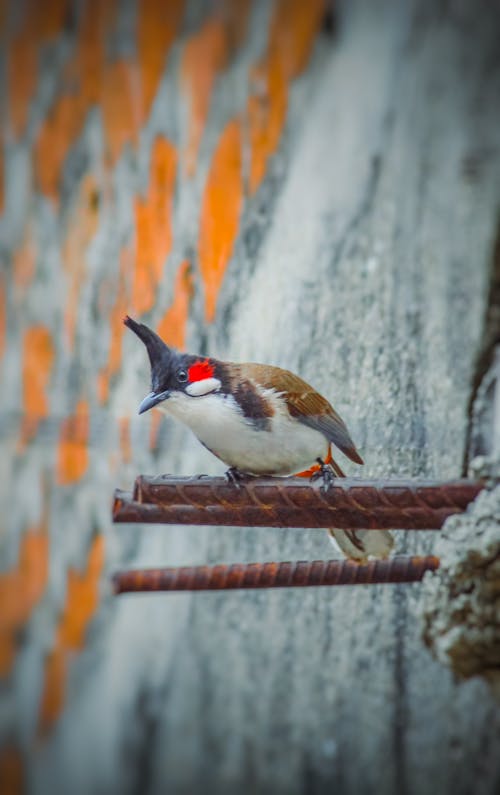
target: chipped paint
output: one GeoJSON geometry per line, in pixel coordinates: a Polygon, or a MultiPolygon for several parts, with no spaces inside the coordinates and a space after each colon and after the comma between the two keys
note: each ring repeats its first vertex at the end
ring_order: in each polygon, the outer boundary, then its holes
{"type": "Polygon", "coordinates": [[[157,332],[161,338],[171,346],[183,350],[185,347],[187,320],[188,320],[190,304],[194,293],[194,283],[190,263],[186,260],[181,263],[176,274],[174,288],[174,298],[172,303],[164,315],[157,328],[157,332]]]}
{"type": "Polygon", "coordinates": [[[287,109],[288,89],[280,56],[273,53],[269,57],[266,63],[255,67],[251,75],[251,83],[257,90],[249,97],[247,107],[248,125],[251,155],[249,182],[250,193],[254,193],[261,183],[265,175],[269,158],[276,150],[280,139],[286,116],[287,109]]]}
{"type": "Polygon", "coordinates": [[[120,269],[115,302],[111,310],[110,317],[110,326],[111,332],[108,365],[108,370],[110,377],[119,372],[122,362],[122,348],[124,329],[123,318],[127,310],[129,299],[130,290],[129,283],[133,259],[132,252],[126,248],[121,250],[120,259],[120,269]]]}
{"type": "Polygon", "coordinates": [[[117,0],[107,0],[99,2],[87,2],[84,8],[80,25],[74,64],[70,68],[80,81],[80,92],[85,109],[99,102],[102,83],[102,76],[106,67],[106,35],[112,28],[116,22],[117,0]]]}
{"type": "Polygon", "coordinates": [[[142,0],[138,5],[137,34],[137,48],[142,100],[142,113],[141,122],[144,122],[149,114],[168,55],[169,51],[182,20],[185,5],[184,0],[171,0],[167,3],[156,0],[142,0]]]}
{"type": "Polygon", "coordinates": [[[225,28],[221,21],[209,19],[198,33],[194,34],[187,44],[183,55],[181,69],[181,76],[189,101],[189,115],[188,138],[184,154],[185,171],[190,177],[195,173],[198,151],[202,135],[207,119],[211,96],[216,77],[226,64],[228,55],[228,41],[225,28]]]}
{"type": "Polygon", "coordinates": [[[14,253],[13,258],[13,269],[12,280],[17,296],[21,296],[25,294],[30,286],[35,276],[36,260],[36,244],[34,238],[31,224],[28,224],[23,237],[22,243],[14,253]]]}
{"type": "Polygon", "coordinates": [[[30,4],[29,13],[32,27],[40,41],[46,42],[60,34],[63,31],[69,9],[69,0],[44,0],[43,4],[33,0],[30,4]]]}
{"type": "Polygon", "coordinates": [[[282,135],[287,113],[289,84],[305,67],[324,13],[325,0],[315,0],[305,3],[300,0],[280,0],[276,5],[272,21],[267,54],[261,61],[252,68],[250,78],[253,90],[247,104],[247,114],[251,154],[249,185],[250,193],[254,193],[261,183],[266,172],[269,158],[276,152],[282,135]]]}
{"type": "Polygon", "coordinates": [[[4,212],[5,206],[5,163],[4,146],[4,142],[0,135],[0,215],[4,212]]]}
{"type": "Polygon", "coordinates": [[[241,148],[242,144],[241,123],[239,119],[233,119],[226,126],[221,135],[212,160],[202,200],[202,204],[198,245],[198,253],[205,294],[205,317],[208,322],[212,322],[215,316],[217,297],[233,250],[239,227],[240,215],[243,203],[242,160],[241,148]]]}
{"type": "Polygon", "coordinates": [[[102,367],[99,371],[96,377],[96,391],[98,402],[102,405],[108,402],[109,396],[109,369],[106,367],[102,367]]]}
{"type": "Polygon", "coordinates": [[[9,744],[0,749],[0,782],[2,782],[2,795],[21,795],[25,792],[24,767],[23,757],[19,748],[13,744],[9,744]]]}
{"type": "Polygon", "coordinates": [[[84,646],[87,629],[98,608],[99,600],[99,582],[104,563],[104,537],[100,535],[94,538],[89,551],[86,567],[83,573],[71,568],[68,570],[66,602],[57,626],[53,648],[46,659],[43,689],[39,717],[39,726],[41,733],[49,730],[62,711],[64,704],[70,652],[80,652],[84,646]]]}
{"type": "Polygon", "coordinates": [[[99,188],[93,175],[89,174],[84,177],[81,184],[77,204],[72,214],[65,240],[62,249],[62,260],[67,279],[67,294],[64,315],[64,323],[66,340],[70,348],[73,347],[80,303],[81,290],[87,275],[86,251],[97,230],[99,218],[99,188]]]}
{"type": "Polygon", "coordinates": [[[249,0],[241,0],[237,3],[227,1],[221,4],[216,17],[207,19],[201,29],[192,35],[187,43],[183,53],[180,72],[182,87],[188,98],[188,124],[187,141],[184,151],[184,167],[186,175],[191,176],[195,173],[199,147],[208,116],[213,91],[216,79],[226,67],[232,53],[242,42],[247,26],[250,4],[249,0]]]}
{"type": "Polygon", "coordinates": [[[49,540],[46,527],[35,527],[29,529],[21,538],[18,563],[12,570],[0,574],[0,603],[2,607],[0,614],[0,677],[6,677],[11,672],[18,646],[20,633],[43,594],[47,584],[48,570],[49,540]]]}
{"type": "Polygon", "coordinates": [[[0,359],[4,356],[5,347],[7,322],[7,306],[6,283],[5,276],[0,273],[0,359]]]}
{"type": "Polygon", "coordinates": [[[102,92],[109,90],[109,86],[103,78],[106,72],[105,49],[105,34],[115,21],[116,7],[116,0],[108,0],[101,3],[87,3],[84,7],[81,22],[78,28],[78,38],[74,54],[68,61],[63,71],[62,82],[57,98],[43,122],[37,136],[34,149],[36,178],[39,189],[57,205],[59,200],[60,177],[65,159],[80,133],[90,107],[100,101],[102,92]]]}
{"type": "Polygon", "coordinates": [[[52,200],[56,206],[59,201],[60,177],[63,165],[70,148],[81,129],[83,120],[81,108],[76,97],[71,94],[61,94],[49,111],[38,133],[35,145],[35,169],[37,184],[41,192],[52,200]]]}
{"type": "Polygon", "coordinates": [[[50,331],[44,325],[35,325],[26,330],[23,337],[22,354],[22,382],[23,404],[23,419],[21,431],[21,446],[31,440],[36,433],[40,421],[49,416],[48,389],[55,358],[55,349],[50,331]]]}
{"type": "Polygon", "coordinates": [[[122,153],[124,145],[137,143],[140,120],[139,87],[137,81],[136,64],[120,58],[105,69],[102,79],[101,107],[106,140],[109,165],[114,165],[122,153]]]}
{"type": "MultiPolygon", "coordinates": [[[[123,318],[129,308],[130,292],[130,279],[133,263],[133,254],[128,247],[121,249],[119,270],[115,301],[109,313],[110,337],[110,343],[107,363],[99,372],[97,378],[97,394],[99,402],[103,404],[108,401],[109,393],[110,379],[119,372],[122,362],[122,349],[124,329],[123,318]]],[[[106,290],[112,290],[112,285],[106,284],[106,290]]]]}
{"type": "Polygon", "coordinates": [[[136,199],[135,206],[136,238],[135,250],[136,254],[132,301],[135,312],[141,314],[150,310],[155,304],[158,286],[162,277],[166,258],[171,250],[173,234],[172,227],[172,210],[177,168],[177,152],[172,143],[165,138],[158,136],[153,146],[151,159],[149,187],[145,197],[136,199]]]}
{"type": "Polygon", "coordinates": [[[130,417],[128,416],[118,418],[120,449],[122,462],[126,464],[131,462],[132,458],[132,452],[130,430],[130,417]]]}
{"type": "Polygon", "coordinates": [[[165,419],[163,414],[158,410],[154,410],[149,412],[151,416],[150,418],[149,441],[149,447],[150,451],[156,451],[158,447],[158,442],[162,425],[165,419]]]}
{"type": "Polygon", "coordinates": [[[58,450],[57,473],[57,482],[61,485],[66,485],[74,483],[81,479],[87,470],[88,465],[89,417],[89,408],[87,400],[81,400],[76,404],[74,413],[61,422],[58,450]]]}
{"type": "Polygon", "coordinates": [[[0,31],[7,31],[8,16],[9,18],[8,10],[9,0],[0,0],[0,31]]]}
{"type": "Polygon", "coordinates": [[[10,41],[7,53],[7,89],[9,101],[9,111],[11,126],[15,137],[19,138],[24,134],[29,117],[30,103],[35,91],[38,67],[37,39],[36,32],[33,28],[28,15],[22,28],[10,41]]]}
{"type": "MultiPolygon", "coordinates": [[[[282,0],[276,6],[272,23],[267,55],[251,70],[251,80],[254,90],[247,103],[246,118],[251,154],[248,190],[253,194],[261,183],[266,172],[269,158],[276,152],[284,127],[287,111],[289,83],[306,65],[324,9],[324,0],[314,0],[306,4],[296,0],[289,2],[282,0]]],[[[217,299],[239,229],[239,220],[243,202],[241,139],[241,121],[234,118],[224,129],[214,153],[203,196],[198,249],[200,265],[205,291],[205,318],[211,323],[215,316],[217,299]]]]}

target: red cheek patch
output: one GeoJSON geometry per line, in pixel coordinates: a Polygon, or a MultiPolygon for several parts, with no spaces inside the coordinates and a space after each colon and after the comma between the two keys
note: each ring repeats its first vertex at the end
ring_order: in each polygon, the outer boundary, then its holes
{"type": "Polygon", "coordinates": [[[190,382],[195,382],[207,379],[213,377],[214,373],[214,367],[211,365],[209,360],[201,360],[192,365],[188,370],[188,377],[190,382]]]}

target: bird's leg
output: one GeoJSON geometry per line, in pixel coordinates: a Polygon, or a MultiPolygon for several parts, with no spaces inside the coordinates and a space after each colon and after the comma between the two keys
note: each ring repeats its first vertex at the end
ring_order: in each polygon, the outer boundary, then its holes
{"type": "Polygon", "coordinates": [[[330,489],[333,484],[335,477],[334,471],[330,464],[325,463],[322,458],[318,457],[316,460],[320,468],[313,473],[311,477],[311,481],[317,480],[318,478],[322,478],[321,488],[326,492],[330,489]]]}
{"type": "Polygon", "coordinates": [[[225,473],[225,477],[229,483],[237,488],[239,488],[242,482],[248,479],[248,475],[242,472],[236,467],[230,467],[225,473]]]}

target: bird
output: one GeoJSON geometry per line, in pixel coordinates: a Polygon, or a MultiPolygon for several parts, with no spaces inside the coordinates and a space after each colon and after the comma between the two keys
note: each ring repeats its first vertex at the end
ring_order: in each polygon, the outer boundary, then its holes
{"type": "MultiPolygon", "coordinates": [[[[345,477],[344,472],[332,456],[331,448],[334,444],[348,459],[360,465],[364,463],[343,420],[327,400],[309,384],[290,371],[266,364],[225,362],[212,357],[184,353],[170,347],[150,328],[127,315],[123,322],[145,344],[151,368],[151,390],[139,405],[139,415],[155,407],[187,426],[207,449],[229,467],[225,477],[237,487],[248,476],[283,476],[298,474],[323,478],[323,488],[328,489],[334,477],[345,477]]],[[[381,558],[388,557],[394,542],[388,530],[332,529],[327,530],[331,539],[347,557],[364,564],[370,556],[381,558]]]]}

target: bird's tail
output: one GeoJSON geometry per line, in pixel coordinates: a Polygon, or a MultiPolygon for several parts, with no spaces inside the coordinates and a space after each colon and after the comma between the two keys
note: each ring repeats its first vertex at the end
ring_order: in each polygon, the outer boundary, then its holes
{"type": "MultiPolygon", "coordinates": [[[[390,532],[385,530],[343,529],[332,528],[327,531],[332,543],[341,550],[346,557],[359,563],[365,563],[371,557],[384,559],[389,556],[394,544],[394,540],[390,532]]],[[[333,469],[337,477],[345,477],[345,473],[333,458],[330,452],[326,461],[333,469]]]]}
{"type": "Polygon", "coordinates": [[[332,543],[342,551],[344,555],[350,559],[359,563],[366,563],[369,558],[372,557],[383,559],[387,558],[390,554],[394,544],[394,540],[389,530],[340,529],[332,528],[327,531],[332,543]]]}

